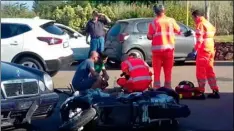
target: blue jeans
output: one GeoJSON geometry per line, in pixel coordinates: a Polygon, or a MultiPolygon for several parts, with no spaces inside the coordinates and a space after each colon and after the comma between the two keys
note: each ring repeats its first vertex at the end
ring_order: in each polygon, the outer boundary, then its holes
{"type": "Polygon", "coordinates": [[[91,52],[94,51],[98,51],[96,52],[100,53],[104,51],[104,37],[101,37],[97,38],[91,38],[90,47],[89,56],[91,52]]]}
{"type": "Polygon", "coordinates": [[[95,83],[97,79],[94,77],[90,77],[85,79],[84,79],[80,81],[73,81],[72,84],[75,89],[79,91],[84,91],[91,88],[94,83],[95,83]]]}

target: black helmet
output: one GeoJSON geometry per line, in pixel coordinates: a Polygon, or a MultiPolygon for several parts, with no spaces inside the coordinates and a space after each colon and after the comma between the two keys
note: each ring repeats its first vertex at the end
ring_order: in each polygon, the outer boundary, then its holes
{"type": "Polygon", "coordinates": [[[195,88],[194,84],[192,82],[188,81],[184,81],[186,80],[182,81],[179,83],[179,87],[181,85],[187,85],[191,87],[191,88],[195,88]]]}
{"type": "Polygon", "coordinates": [[[164,6],[160,4],[156,5],[153,7],[153,9],[155,13],[159,13],[165,10],[164,6]]]}

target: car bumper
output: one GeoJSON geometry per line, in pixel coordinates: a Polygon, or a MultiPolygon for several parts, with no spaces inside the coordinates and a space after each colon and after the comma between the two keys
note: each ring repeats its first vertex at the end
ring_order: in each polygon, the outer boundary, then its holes
{"type": "Polygon", "coordinates": [[[2,123],[1,127],[5,127],[14,125],[15,124],[19,124],[27,122],[25,118],[26,118],[27,115],[30,119],[36,119],[40,118],[42,119],[47,117],[51,115],[57,104],[59,100],[59,96],[55,93],[50,93],[46,94],[41,94],[43,95],[27,98],[18,99],[10,100],[2,100],[1,103],[1,113],[2,117],[1,121],[2,123]],[[34,108],[33,104],[36,103],[37,107],[34,108]],[[18,119],[21,118],[23,119],[18,119]]]}
{"type": "Polygon", "coordinates": [[[66,57],[61,57],[57,59],[51,60],[46,60],[45,63],[46,63],[47,67],[46,71],[57,71],[61,68],[69,66],[74,60],[74,56],[72,55],[70,55],[66,57]]]}

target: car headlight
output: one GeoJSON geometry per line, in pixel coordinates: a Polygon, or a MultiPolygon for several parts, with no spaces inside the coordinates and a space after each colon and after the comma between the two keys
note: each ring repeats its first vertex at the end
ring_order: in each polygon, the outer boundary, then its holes
{"type": "Polygon", "coordinates": [[[49,90],[53,91],[53,83],[52,79],[48,74],[44,74],[44,81],[45,85],[49,90]]]}
{"type": "Polygon", "coordinates": [[[46,88],[44,83],[41,81],[39,81],[39,87],[41,91],[45,91],[45,87],[46,88]]]}

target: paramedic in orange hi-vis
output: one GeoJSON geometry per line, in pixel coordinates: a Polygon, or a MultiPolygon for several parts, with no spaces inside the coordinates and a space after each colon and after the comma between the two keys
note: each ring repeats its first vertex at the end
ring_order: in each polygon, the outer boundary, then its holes
{"type": "Polygon", "coordinates": [[[208,83],[213,92],[214,93],[208,94],[209,99],[210,98],[220,98],[219,91],[219,89],[217,85],[215,72],[214,71],[214,58],[215,54],[214,43],[214,37],[216,30],[214,26],[208,21],[204,18],[202,13],[198,10],[195,10],[192,14],[194,20],[196,24],[196,40],[195,51],[197,52],[196,63],[196,75],[198,83],[198,87],[199,91],[203,92],[204,94],[205,90],[205,85],[207,80],[208,82],[208,83]]]}
{"type": "Polygon", "coordinates": [[[165,10],[163,6],[164,5],[156,5],[158,6],[154,6],[154,11],[156,15],[156,17],[149,25],[147,37],[150,40],[152,40],[152,64],[154,72],[154,80],[153,87],[158,89],[161,85],[160,84],[160,79],[161,67],[163,67],[165,78],[165,80],[164,87],[171,88],[171,80],[172,70],[174,63],[174,51],[175,37],[175,33],[179,34],[180,36],[181,32],[179,26],[174,19],[166,16],[165,14],[165,10]]]}
{"type": "Polygon", "coordinates": [[[150,71],[148,64],[143,60],[137,57],[135,53],[131,53],[123,59],[123,61],[121,64],[121,69],[123,73],[122,72],[121,77],[124,76],[126,77],[124,78],[119,78],[117,81],[118,85],[119,85],[129,93],[134,92],[141,92],[147,89],[151,86],[152,78],[151,79],[152,74],[150,71]]]}

